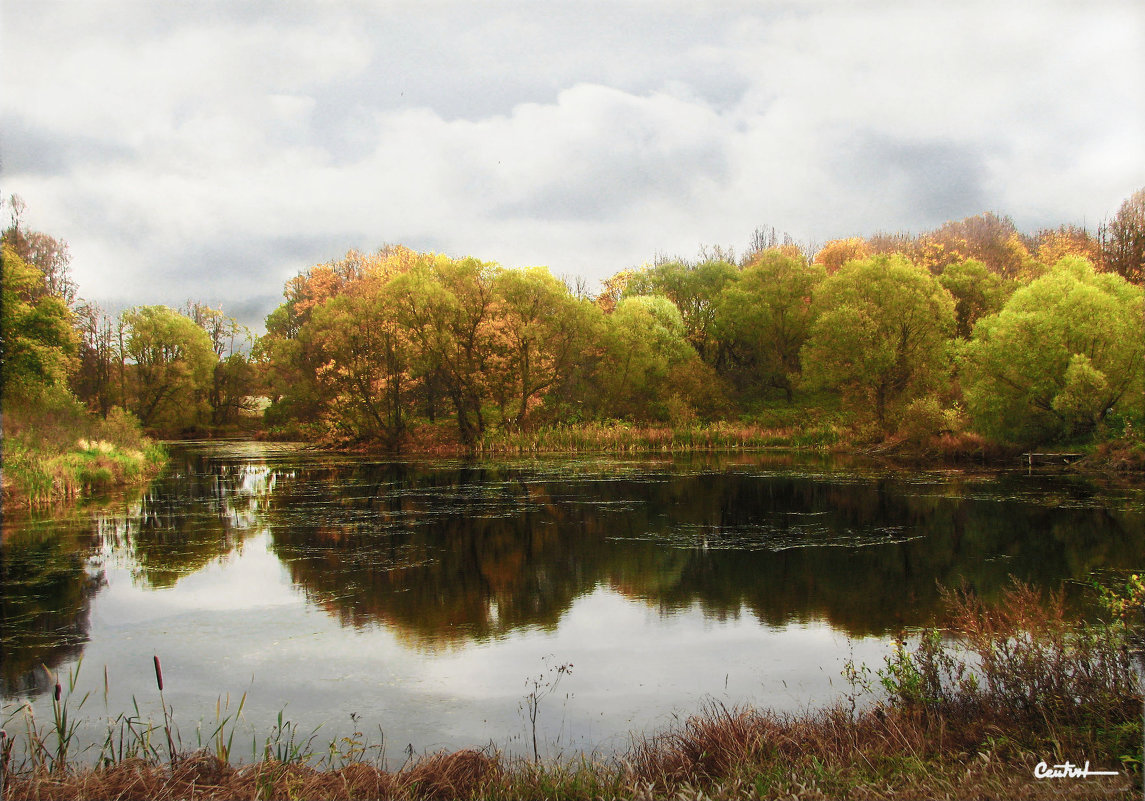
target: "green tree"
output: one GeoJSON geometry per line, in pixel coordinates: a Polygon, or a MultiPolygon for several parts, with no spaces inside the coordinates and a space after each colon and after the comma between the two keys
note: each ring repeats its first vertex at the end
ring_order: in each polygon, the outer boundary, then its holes
{"type": "Polygon", "coordinates": [[[811,301],[814,289],[825,278],[825,268],[819,264],[808,264],[804,259],[777,249],[769,249],[758,254],[723,292],[719,301],[716,331],[721,340],[729,344],[733,360],[746,371],[751,386],[772,386],[783,390],[789,404],[792,400],[793,382],[801,372],[800,351],[810,334],[813,312],[811,301]]]}
{"type": "Polygon", "coordinates": [[[818,286],[814,294],[813,313],[817,315],[810,336],[801,353],[804,376],[811,386],[840,390],[853,400],[870,403],[879,424],[885,427],[889,405],[918,397],[932,385],[946,364],[947,340],[954,328],[954,300],[928,271],[900,255],[886,255],[848,263],[818,286]]]}
{"type": "Polygon", "coordinates": [[[939,277],[939,283],[955,298],[956,336],[965,339],[969,337],[975,322],[983,316],[995,313],[1001,309],[1012,290],[1010,283],[1002,280],[979,261],[968,259],[947,265],[939,277]]]}
{"type": "Polygon", "coordinates": [[[678,309],[686,338],[702,359],[708,364],[719,365],[721,354],[719,344],[714,335],[717,305],[723,288],[736,277],[736,268],[726,260],[710,259],[696,265],[680,261],[669,261],[661,263],[649,270],[633,273],[624,292],[625,297],[641,295],[660,295],[672,301],[678,309]]]}
{"type": "Polygon", "coordinates": [[[209,335],[189,318],[165,306],[140,306],[123,313],[122,318],[130,332],[125,345],[126,356],[132,368],[133,384],[132,409],[144,425],[172,430],[199,423],[203,415],[206,394],[217,360],[209,335]]]}
{"type": "Polygon", "coordinates": [[[2,373],[4,394],[43,387],[65,387],[69,372],[73,369],[79,341],[73,327],[73,316],[63,299],[49,289],[42,271],[27,263],[5,239],[3,244],[2,295],[0,302],[0,369],[2,373]]]}
{"type": "Polygon", "coordinates": [[[642,419],[665,419],[668,409],[666,404],[675,393],[677,402],[689,402],[689,388],[670,381],[674,373],[678,374],[690,367],[693,371],[701,362],[686,338],[684,325],[677,307],[669,299],[659,296],[638,296],[623,299],[606,319],[605,342],[607,351],[598,379],[601,390],[602,413],[608,416],[642,419]]]}
{"type": "Polygon", "coordinates": [[[1066,257],[1047,274],[1018,290],[999,313],[981,319],[974,328],[972,339],[960,349],[960,379],[969,412],[981,433],[1000,439],[1030,443],[1087,433],[1115,411],[1140,421],[1145,397],[1143,374],[1145,343],[1142,288],[1113,273],[1097,273],[1089,261],[1076,257],[1066,257]]]}
{"type": "Polygon", "coordinates": [[[225,314],[222,310],[193,300],[180,311],[203,329],[209,336],[217,359],[212,374],[212,380],[205,397],[210,408],[210,420],[213,425],[226,425],[235,421],[240,411],[253,409],[251,397],[257,392],[258,374],[255,364],[247,354],[253,342],[251,331],[236,319],[225,314]]]}
{"type": "Polygon", "coordinates": [[[602,315],[600,309],[590,302],[573,297],[566,286],[545,268],[535,267],[522,270],[503,270],[497,275],[496,286],[498,304],[494,332],[503,342],[507,360],[507,371],[512,378],[518,405],[510,423],[520,428],[525,428],[529,411],[542,401],[545,393],[568,379],[592,348],[602,315]]]}
{"type": "Polygon", "coordinates": [[[483,406],[490,397],[491,360],[494,356],[494,332],[491,328],[498,266],[471,258],[456,260],[439,255],[423,257],[413,266],[393,279],[394,290],[399,297],[398,320],[410,333],[418,348],[415,368],[418,374],[439,379],[455,410],[460,438],[467,446],[475,443],[484,431],[486,420],[483,406]]]}

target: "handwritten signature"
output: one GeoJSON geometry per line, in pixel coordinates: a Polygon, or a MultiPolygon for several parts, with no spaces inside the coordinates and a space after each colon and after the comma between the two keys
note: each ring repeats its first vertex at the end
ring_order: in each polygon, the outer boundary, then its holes
{"type": "Polygon", "coordinates": [[[1085,778],[1093,776],[1116,776],[1120,774],[1116,771],[1104,771],[1090,770],[1090,763],[1087,759],[1083,767],[1075,765],[1068,761],[1050,766],[1044,761],[1039,762],[1035,767],[1033,772],[1035,777],[1039,779],[1052,778],[1085,778]]]}

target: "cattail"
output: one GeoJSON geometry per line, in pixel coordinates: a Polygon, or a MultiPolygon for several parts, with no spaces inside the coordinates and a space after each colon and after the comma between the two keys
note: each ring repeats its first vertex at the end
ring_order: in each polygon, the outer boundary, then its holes
{"type": "Polygon", "coordinates": [[[163,690],[163,678],[161,665],[159,657],[156,655],[153,657],[154,661],[154,667],[158,689],[162,692],[163,690]]]}
{"type": "Polygon", "coordinates": [[[62,689],[61,684],[57,681],[55,685],[54,692],[54,699],[56,702],[60,701],[62,694],[62,689]]]}

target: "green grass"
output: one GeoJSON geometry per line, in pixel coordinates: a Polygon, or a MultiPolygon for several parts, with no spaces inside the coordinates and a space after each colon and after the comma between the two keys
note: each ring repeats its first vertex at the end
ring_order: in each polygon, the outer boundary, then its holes
{"type": "Polygon", "coordinates": [[[59,390],[49,390],[32,397],[5,398],[3,442],[3,502],[5,508],[32,508],[84,497],[120,486],[141,482],[156,474],[166,462],[167,455],[162,446],[144,436],[137,421],[132,415],[117,408],[106,418],[91,415],[73,398],[59,390]]]}

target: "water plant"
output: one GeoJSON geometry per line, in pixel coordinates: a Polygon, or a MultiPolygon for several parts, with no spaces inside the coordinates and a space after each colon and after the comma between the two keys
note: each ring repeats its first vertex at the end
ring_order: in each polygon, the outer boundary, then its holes
{"type": "Polygon", "coordinates": [[[540,674],[526,678],[526,683],[531,689],[522,702],[522,707],[526,712],[530,724],[534,762],[540,762],[537,738],[537,723],[541,701],[555,692],[563,677],[572,673],[573,663],[549,664],[547,662],[551,655],[542,659],[546,666],[540,674]]]}

